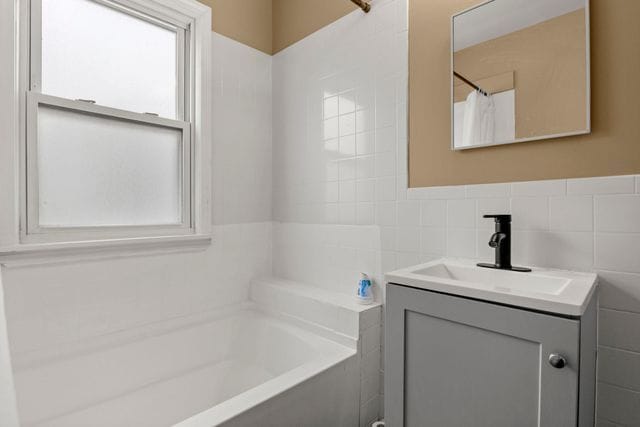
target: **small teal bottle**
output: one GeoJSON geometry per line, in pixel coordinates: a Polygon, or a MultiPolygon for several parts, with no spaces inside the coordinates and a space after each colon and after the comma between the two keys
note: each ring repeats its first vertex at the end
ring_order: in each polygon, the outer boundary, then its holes
{"type": "Polygon", "coordinates": [[[365,273],[361,273],[359,283],[358,282],[357,299],[358,303],[366,305],[373,303],[373,299],[372,286],[371,281],[365,273]]]}

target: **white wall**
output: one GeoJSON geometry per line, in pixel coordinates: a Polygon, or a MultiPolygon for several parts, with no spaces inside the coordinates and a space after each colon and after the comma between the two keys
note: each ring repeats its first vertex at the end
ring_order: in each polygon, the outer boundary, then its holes
{"type": "Polygon", "coordinates": [[[634,176],[412,189],[407,191],[407,84],[406,0],[374,0],[370,15],[356,11],[274,56],[274,234],[274,271],[279,275],[346,293],[354,293],[358,271],[370,272],[381,285],[383,272],[444,256],[492,260],[493,253],[487,244],[494,224],[480,217],[485,213],[513,213],[513,259],[516,264],[599,272],[601,280],[598,414],[602,425],[640,425],[640,334],[640,206],[640,176],[634,176]],[[356,112],[348,108],[335,119],[331,102],[334,93],[348,107],[355,98],[356,112]]]}
{"type": "MultiPolygon", "coordinates": [[[[16,366],[41,354],[54,354],[70,346],[81,347],[84,341],[172,318],[184,316],[244,301],[247,297],[251,278],[271,275],[271,57],[227,38],[214,34],[213,41],[214,72],[213,155],[213,243],[206,251],[125,258],[64,264],[3,268],[1,272],[5,296],[7,322],[11,353],[16,366]]],[[[30,391],[20,387],[19,371],[16,380],[18,390],[24,394],[30,391]]]]}

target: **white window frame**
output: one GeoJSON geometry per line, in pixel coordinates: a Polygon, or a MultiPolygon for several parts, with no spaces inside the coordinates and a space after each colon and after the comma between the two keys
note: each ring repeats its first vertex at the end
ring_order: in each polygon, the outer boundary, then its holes
{"type": "Polygon", "coordinates": [[[210,183],[211,61],[210,35],[211,9],[193,0],[91,0],[176,31],[178,47],[176,120],[138,112],[133,112],[40,93],[40,68],[41,48],[39,42],[41,0],[10,0],[0,6],[0,123],[0,144],[0,258],[0,264],[54,262],[60,258],[112,255],[124,255],[134,252],[159,252],[206,247],[211,241],[210,183]],[[37,112],[40,105],[131,122],[180,130],[182,134],[182,222],[178,224],[138,226],[83,227],[39,227],[38,222],[37,162],[36,158],[37,112]]]}

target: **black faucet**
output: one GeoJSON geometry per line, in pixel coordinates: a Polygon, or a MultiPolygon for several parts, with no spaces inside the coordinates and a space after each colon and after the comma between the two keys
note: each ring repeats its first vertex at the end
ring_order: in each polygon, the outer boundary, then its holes
{"type": "Polygon", "coordinates": [[[495,218],[495,233],[490,237],[489,246],[495,249],[495,264],[481,263],[476,264],[480,267],[509,270],[520,272],[530,272],[532,269],[520,267],[515,267],[511,265],[511,215],[505,214],[498,215],[483,215],[484,218],[495,218]]]}

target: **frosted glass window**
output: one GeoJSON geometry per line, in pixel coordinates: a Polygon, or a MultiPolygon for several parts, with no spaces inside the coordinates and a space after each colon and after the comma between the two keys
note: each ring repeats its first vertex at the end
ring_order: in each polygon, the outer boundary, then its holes
{"type": "Polygon", "coordinates": [[[72,99],[94,99],[97,104],[141,113],[150,112],[169,118],[176,118],[177,104],[177,34],[175,30],[171,30],[90,0],[42,0],[42,14],[41,93],[72,99]]]}
{"type": "Polygon", "coordinates": [[[39,224],[44,227],[105,226],[177,224],[181,222],[182,178],[182,130],[95,116],[40,105],[38,116],[38,138],[37,147],[39,210],[39,224]]]}

